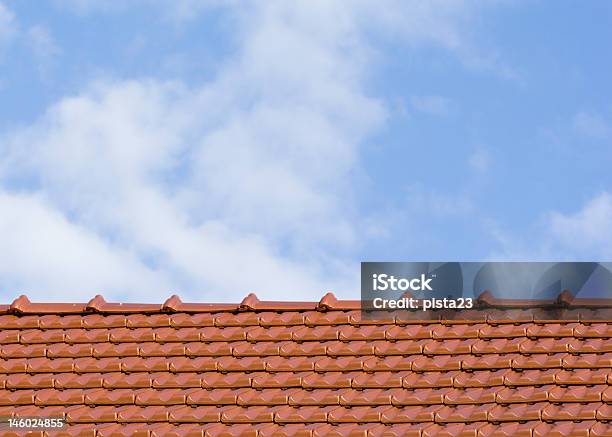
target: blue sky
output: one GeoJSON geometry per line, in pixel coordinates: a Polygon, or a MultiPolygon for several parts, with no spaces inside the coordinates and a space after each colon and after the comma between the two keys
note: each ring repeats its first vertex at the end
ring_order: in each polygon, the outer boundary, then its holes
{"type": "Polygon", "coordinates": [[[253,290],[262,299],[319,299],[327,290],[345,298],[357,298],[360,260],[610,260],[612,256],[612,81],[612,6],[609,2],[527,1],[248,2],[135,0],[125,1],[56,0],[40,3],[0,0],[0,298],[4,303],[25,292],[33,299],[83,301],[97,293],[122,301],[162,301],[173,292],[195,301],[237,301],[253,290]]]}

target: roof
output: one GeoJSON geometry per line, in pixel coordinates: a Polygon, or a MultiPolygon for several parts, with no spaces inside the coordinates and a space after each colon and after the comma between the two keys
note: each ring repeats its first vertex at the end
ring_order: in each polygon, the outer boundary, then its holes
{"type": "MultiPolygon", "coordinates": [[[[107,303],[100,295],[84,304],[33,304],[24,296],[0,308],[0,417],[64,418],[67,424],[59,431],[51,429],[28,435],[141,436],[490,436],[611,436],[612,430],[612,320],[594,316],[610,307],[610,301],[580,301],[562,296],[555,302],[578,312],[561,320],[539,320],[510,301],[500,301],[485,293],[478,301],[478,308],[499,309],[498,314],[475,309],[470,320],[369,320],[362,318],[359,301],[340,301],[329,293],[318,302],[264,302],[249,294],[240,304],[189,304],[174,296],[160,305],[107,303]]],[[[24,435],[25,431],[3,427],[2,436],[24,435]]],[[[550,302],[531,302],[531,306],[547,306],[550,302]]]]}

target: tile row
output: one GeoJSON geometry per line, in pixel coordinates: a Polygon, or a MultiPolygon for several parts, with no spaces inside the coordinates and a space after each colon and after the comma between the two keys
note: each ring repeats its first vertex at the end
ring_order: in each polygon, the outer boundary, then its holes
{"type": "Polygon", "coordinates": [[[431,355],[468,354],[480,355],[493,354],[543,354],[567,352],[571,354],[612,353],[612,340],[597,338],[586,339],[568,338],[549,338],[531,339],[523,337],[516,338],[448,340],[422,339],[380,340],[364,340],[342,341],[337,340],[317,341],[247,341],[215,342],[191,341],[184,337],[182,341],[164,342],[149,341],[141,342],[113,342],[90,343],[85,342],[61,343],[6,344],[0,345],[0,359],[27,358],[66,358],[89,357],[97,358],[114,357],[197,357],[201,356],[212,357],[228,356],[241,357],[254,357],[277,356],[287,357],[306,356],[357,356],[374,355],[378,356],[420,354],[431,355]]]}
{"type": "Polygon", "coordinates": [[[612,324],[602,323],[587,325],[575,323],[538,325],[534,324],[503,325],[497,326],[483,324],[477,325],[405,325],[366,325],[272,326],[187,327],[183,328],[171,327],[143,328],[127,327],[95,328],[90,329],[74,328],[28,329],[3,329],[0,333],[0,344],[99,343],[185,342],[282,341],[324,341],[337,340],[341,341],[408,340],[431,339],[446,340],[512,338],[599,338],[608,339],[612,338],[612,324]]]}
{"type": "Polygon", "coordinates": [[[381,371],[375,373],[357,372],[330,372],[326,373],[306,372],[280,372],[276,373],[258,372],[188,372],[177,374],[162,372],[138,372],[127,374],[119,372],[107,373],[26,374],[0,375],[0,387],[4,389],[0,402],[7,402],[11,404],[30,404],[33,394],[30,390],[53,388],[60,390],[94,388],[119,389],[158,388],[156,389],[185,388],[223,389],[252,388],[258,389],[273,388],[334,389],[351,388],[355,389],[382,388],[405,388],[409,389],[454,387],[459,388],[504,386],[511,387],[557,385],[595,385],[612,384],[612,369],[604,368],[570,370],[558,369],[517,371],[510,369],[441,372],[381,371]]]}
{"type": "Polygon", "coordinates": [[[539,387],[527,386],[509,387],[503,386],[464,388],[422,388],[412,389],[402,388],[380,389],[318,389],[306,390],[301,388],[279,389],[254,389],[250,388],[206,390],[199,387],[156,389],[149,388],[133,389],[58,389],[21,390],[6,392],[0,403],[0,416],[10,415],[15,405],[34,405],[40,407],[78,405],[134,405],[145,406],[198,405],[228,405],[251,406],[265,405],[314,406],[355,406],[456,405],[501,404],[546,402],[557,403],[580,403],[597,402],[612,403],[612,387],[608,385],[582,386],[559,386],[551,384],[539,387]]]}
{"type": "Polygon", "coordinates": [[[128,405],[118,406],[98,406],[94,407],[81,405],[37,408],[29,408],[23,416],[34,417],[37,409],[41,417],[63,417],[68,424],[93,423],[150,423],[155,422],[178,423],[201,423],[245,424],[266,423],[286,424],[325,423],[381,423],[385,424],[434,422],[438,423],[505,422],[528,421],[570,421],[587,420],[608,421],[612,420],[612,405],[604,403],[577,403],[553,404],[546,402],[537,403],[456,405],[362,406],[345,407],[341,406],[215,406],[203,405],[143,406],[128,405]]]}
{"type": "Polygon", "coordinates": [[[362,329],[368,327],[389,329],[395,326],[415,333],[416,338],[473,338],[482,336],[495,331],[505,330],[515,336],[595,336],[612,337],[612,328],[610,323],[602,320],[589,322],[559,321],[522,322],[514,320],[506,320],[502,323],[491,321],[458,321],[448,320],[414,321],[394,320],[390,321],[362,319],[359,311],[338,311],[322,312],[316,311],[294,312],[269,312],[218,313],[218,314],[201,313],[110,315],[93,314],[89,315],[54,315],[30,316],[0,315],[0,326],[7,330],[23,330],[34,329],[38,330],[103,329],[123,328],[136,329],[173,328],[177,329],[215,327],[221,328],[236,327],[256,327],[271,328],[337,326],[344,326],[362,329]]]}
{"type": "Polygon", "coordinates": [[[545,423],[537,421],[527,422],[508,422],[497,424],[483,422],[448,424],[425,423],[415,424],[374,425],[370,424],[298,424],[280,425],[276,424],[234,425],[218,424],[204,427],[196,424],[105,424],[93,425],[87,424],[68,426],[61,430],[48,432],[6,431],[2,434],[6,437],[100,437],[350,437],[489,437],[493,436],[504,437],[564,437],[568,436],[581,437],[610,437],[610,425],[601,422],[591,421],[545,423]]]}
{"type": "Polygon", "coordinates": [[[0,360],[0,374],[85,373],[106,373],[121,372],[129,374],[139,372],[169,372],[173,373],[198,372],[342,372],[354,371],[377,372],[399,370],[410,370],[416,372],[464,370],[505,369],[525,370],[534,369],[612,369],[612,353],[575,354],[559,353],[526,355],[516,354],[492,354],[480,356],[467,354],[453,355],[403,355],[397,352],[384,356],[307,356],[285,357],[279,356],[257,357],[243,357],[223,356],[218,358],[205,356],[197,357],[176,356],[171,359],[164,357],[144,357],[136,356],[120,358],[51,358],[41,357],[28,359],[22,358],[0,360]]]}

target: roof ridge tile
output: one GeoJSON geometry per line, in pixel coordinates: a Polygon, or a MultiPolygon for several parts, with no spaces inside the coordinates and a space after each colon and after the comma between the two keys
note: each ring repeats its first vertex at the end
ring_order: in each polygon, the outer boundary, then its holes
{"type": "Polygon", "coordinates": [[[239,305],[238,308],[239,310],[252,311],[257,310],[260,303],[260,301],[254,293],[249,293],[242,301],[239,305]]]}
{"type": "Polygon", "coordinates": [[[316,309],[322,311],[329,310],[327,309],[332,309],[337,305],[338,301],[334,294],[331,292],[327,292],[321,299],[318,304],[316,309]]]}
{"type": "Polygon", "coordinates": [[[31,302],[27,297],[26,295],[21,295],[17,298],[10,304],[9,309],[11,311],[19,313],[23,313],[27,312],[31,304],[31,302]]]}
{"type": "Polygon", "coordinates": [[[183,303],[179,296],[175,294],[171,296],[163,303],[162,308],[163,310],[170,311],[174,312],[179,311],[183,304],[183,303]]]}
{"type": "MultiPolygon", "coordinates": [[[[250,311],[255,312],[273,311],[278,312],[299,312],[356,311],[362,309],[361,300],[339,300],[332,292],[328,292],[317,302],[277,301],[262,301],[253,293],[248,294],[239,304],[231,303],[184,303],[177,294],[171,296],[162,304],[140,303],[115,303],[107,302],[104,297],[98,294],[86,303],[32,303],[26,295],[21,295],[9,305],[0,305],[0,314],[35,315],[54,314],[58,315],[94,313],[107,314],[144,314],[171,312],[198,313],[233,313],[250,311]]],[[[587,313],[580,316],[580,320],[588,318],[588,311],[603,309],[612,310],[612,298],[577,298],[568,290],[564,290],[554,299],[539,300],[531,299],[507,299],[495,297],[489,290],[485,290],[476,299],[476,313],[484,309],[500,309],[504,321],[515,311],[525,311],[527,318],[523,321],[530,322],[534,320],[533,310],[541,309],[545,317],[551,308],[560,313],[583,307],[587,313]]],[[[421,319],[396,321],[400,324],[421,323],[421,319]]],[[[487,315],[487,323],[497,322],[494,315],[487,315]]],[[[428,321],[433,324],[438,324],[442,321],[437,319],[428,321]]],[[[368,324],[366,320],[360,320],[359,325],[368,324]]],[[[517,314],[511,319],[516,319],[521,314],[517,314]]]]}
{"type": "Polygon", "coordinates": [[[107,303],[103,296],[99,294],[97,294],[86,304],[84,310],[87,311],[101,312],[103,310],[107,303]]]}

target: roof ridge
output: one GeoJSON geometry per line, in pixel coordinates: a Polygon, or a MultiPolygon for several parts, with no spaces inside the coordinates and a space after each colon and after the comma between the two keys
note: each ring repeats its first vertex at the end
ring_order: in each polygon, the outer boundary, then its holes
{"type": "Polygon", "coordinates": [[[577,298],[570,290],[564,289],[556,298],[548,299],[507,299],[495,297],[489,290],[485,290],[476,298],[476,302],[479,307],[500,308],[546,308],[553,307],[574,308],[578,307],[585,308],[608,308],[612,307],[612,299],[598,298],[577,298]]]}
{"type": "MultiPolygon", "coordinates": [[[[229,303],[184,303],[177,294],[171,296],[162,304],[138,303],[117,303],[107,302],[101,295],[97,295],[85,303],[49,303],[31,302],[26,295],[21,295],[8,305],[0,305],[0,314],[68,314],[91,313],[123,314],[136,313],[191,312],[233,312],[256,311],[324,311],[361,310],[361,300],[338,300],[332,292],[328,292],[317,302],[279,301],[262,301],[253,293],[249,293],[239,304],[229,303]]],[[[612,299],[598,298],[577,298],[568,290],[564,290],[554,299],[539,300],[533,299],[505,299],[496,297],[487,289],[475,299],[477,309],[496,308],[612,308],[612,299]]]]}

